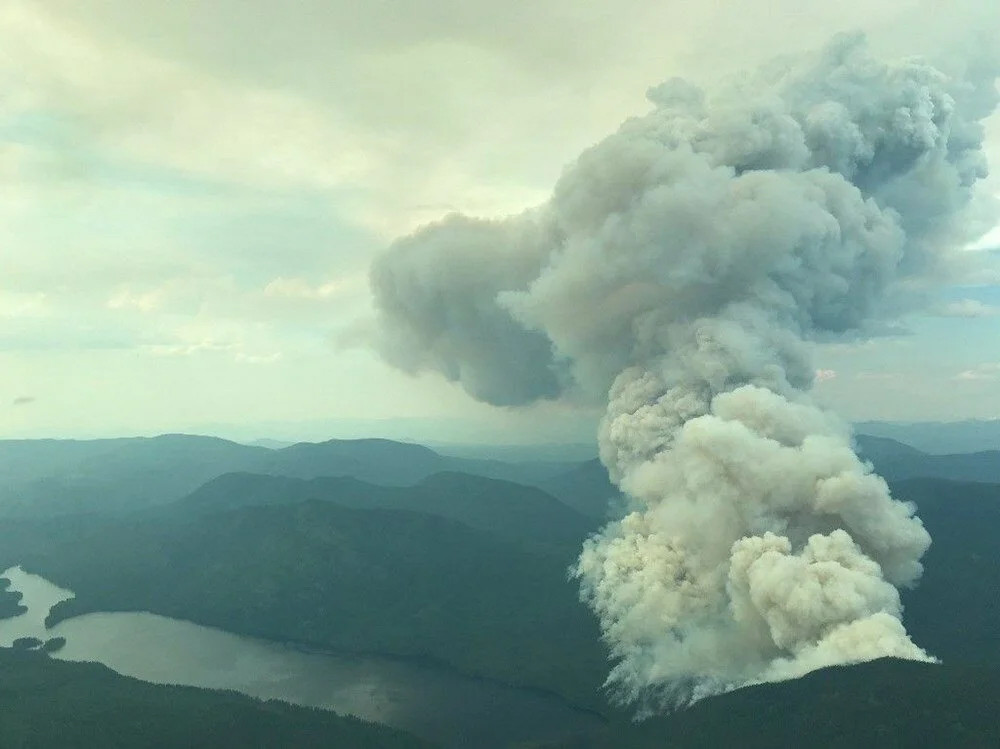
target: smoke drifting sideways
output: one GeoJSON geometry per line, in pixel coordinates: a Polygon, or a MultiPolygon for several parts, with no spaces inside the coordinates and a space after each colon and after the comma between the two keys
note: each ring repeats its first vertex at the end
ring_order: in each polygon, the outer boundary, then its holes
{"type": "Polygon", "coordinates": [[[934,275],[949,251],[963,244],[975,183],[987,175],[981,121],[997,106],[996,67],[978,63],[951,77],[915,59],[889,65],[874,58],[862,35],[840,36],[815,55],[770,65],[712,96],[678,79],[650,89],[651,112],[627,121],[566,169],[547,204],[505,220],[489,221],[454,215],[394,243],[374,264],[370,275],[379,320],[377,347],[388,361],[408,371],[438,370],[477,399],[502,406],[588,393],[608,397],[599,433],[600,457],[630,502],[627,512],[586,541],[573,573],[600,622],[614,662],[607,685],[617,698],[646,710],[662,710],[741,685],[796,677],[817,668],[889,656],[928,661],[934,659],[910,639],[902,623],[899,587],[917,583],[930,538],[911,506],[893,499],[885,482],[855,455],[847,426],[811,402],[810,341],[840,334],[860,334],[902,311],[915,284],[934,275]]]}

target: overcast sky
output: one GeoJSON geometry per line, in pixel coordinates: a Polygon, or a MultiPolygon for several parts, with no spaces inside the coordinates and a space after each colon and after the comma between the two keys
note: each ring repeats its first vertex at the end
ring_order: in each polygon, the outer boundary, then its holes
{"type": "MultiPolygon", "coordinates": [[[[366,271],[374,253],[401,234],[454,210],[500,216],[544,201],[564,165],[630,115],[645,111],[645,89],[676,74],[707,84],[777,54],[813,49],[838,30],[864,29],[879,53],[945,59],[977,33],[1000,39],[1000,6],[993,0],[925,1],[679,0],[537,0],[533,2],[275,0],[2,0],[0,18],[0,437],[86,436],[209,430],[235,437],[321,438],[381,430],[396,436],[507,441],[586,435],[592,416],[557,403],[518,412],[490,409],[434,376],[415,379],[389,369],[366,349],[342,346],[370,310],[366,271]]],[[[819,399],[855,419],[1000,418],[1000,265],[987,250],[1000,244],[996,230],[923,314],[904,321],[898,333],[870,341],[824,345],[816,351],[819,399]]],[[[1000,164],[1000,120],[990,120],[990,158],[1000,164]]]]}

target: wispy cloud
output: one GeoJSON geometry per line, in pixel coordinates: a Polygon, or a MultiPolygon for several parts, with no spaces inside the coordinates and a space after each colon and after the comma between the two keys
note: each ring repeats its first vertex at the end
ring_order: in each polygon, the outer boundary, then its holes
{"type": "Polygon", "coordinates": [[[19,396],[14,398],[12,402],[12,406],[22,406],[29,405],[35,402],[36,398],[33,396],[19,396]]]}
{"type": "Polygon", "coordinates": [[[271,364],[275,363],[281,360],[284,356],[279,352],[275,352],[267,354],[249,354],[241,352],[236,354],[235,359],[237,362],[256,365],[271,364]]]}
{"type": "Polygon", "coordinates": [[[871,382],[886,382],[899,380],[903,376],[899,373],[895,372],[863,371],[857,373],[854,379],[858,381],[871,382]]]}
{"type": "Polygon", "coordinates": [[[996,226],[977,240],[969,245],[966,249],[973,251],[996,250],[1000,245],[1000,226],[996,226]]]}
{"type": "Polygon", "coordinates": [[[353,290],[364,283],[366,277],[360,276],[358,278],[352,277],[331,280],[317,284],[313,284],[301,278],[294,278],[278,277],[267,284],[263,291],[265,297],[321,301],[342,295],[346,291],[353,290]]]}
{"type": "Polygon", "coordinates": [[[48,310],[48,302],[46,294],[39,292],[27,293],[0,289],[0,318],[16,318],[35,317],[45,314],[48,310]]]}
{"type": "Polygon", "coordinates": [[[990,305],[978,300],[967,298],[943,305],[936,310],[938,315],[946,317],[976,318],[991,317],[1000,314],[1000,307],[990,305]]]}
{"type": "Polygon", "coordinates": [[[141,346],[140,349],[153,356],[164,357],[191,356],[202,353],[229,352],[236,350],[236,343],[213,341],[215,340],[205,340],[188,343],[154,344],[141,346]]]}
{"type": "Polygon", "coordinates": [[[119,289],[109,297],[106,303],[107,308],[113,310],[126,310],[130,309],[145,313],[151,312],[159,308],[163,301],[163,293],[159,290],[136,292],[126,289],[119,289]]]}
{"type": "Polygon", "coordinates": [[[958,373],[953,379],[960,381],[972,381],[995,380],[1000,378],[1000,362],[989,362],[980,364],[970,369],[958,373]]]}

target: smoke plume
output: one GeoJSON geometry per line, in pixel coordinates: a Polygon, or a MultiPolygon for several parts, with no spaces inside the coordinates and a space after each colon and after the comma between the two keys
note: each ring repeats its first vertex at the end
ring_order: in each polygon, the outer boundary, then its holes
{"type": "Polygon", "coordinates": [[[546,205],[499,222],[452,216],[395,243],[373,266],[371,277],[380,321],[378,346],[389,361],[409,371],[438,370],[480,400],[508,406],[571,393],[607,394],[607,411],[599,430],[600,457],[630,502],[628,512],[586,541],[575,570],[584,599],[598,615],[615,664],[607,682],[620,698],[654,709],[747,683],[795,677],[822,666],[889,657],[932,660],[904,631],[898,587],[916,584],[930,538],[911,506],[892,499],[886,483],[855,455],[848,427],[812,403],[809,342],[840,334],[860,334],[904,309],[918,281],[933,276],[949,249],[960,246],[975,183],[986,175],[981,121],[996,106],[995,67],[971,64],[952,77],[918,60],[889,65],[873,58],[861,36],[842,36],[810,58],[774,64],[713,96],[676,79],[649,90],[650,113],[630,120],[567,168],[546,205]]]}

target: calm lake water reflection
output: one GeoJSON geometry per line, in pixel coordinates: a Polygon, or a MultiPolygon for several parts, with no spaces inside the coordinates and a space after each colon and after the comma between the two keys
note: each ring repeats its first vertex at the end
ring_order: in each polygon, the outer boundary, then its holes
{"type": "Polygon", "coordinates": [[[21,591],[27,614],[0,621],[0,645],[9,646],[18,637],[65,637],[66,646],[54,656],[69,661],[98,661],[119,673],[151,682],[235,690],[258,698],[274,698],[296,704],[329,709],[402,728],[450,747],[500,748],[516,741],[552,739],[588,732],[601,724],[598,717],[573,709],[554,697],[462,676],[441,668],[375,656],[336,655],[306,652],[287,645],[251,638],[183,621],[146,613],[116,612],[90,614],[68,619],[46,631],[43,619],[54,604],[74,594],[17,567],[2,573],[12,581],[11,589],[21,591]]]}

